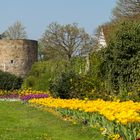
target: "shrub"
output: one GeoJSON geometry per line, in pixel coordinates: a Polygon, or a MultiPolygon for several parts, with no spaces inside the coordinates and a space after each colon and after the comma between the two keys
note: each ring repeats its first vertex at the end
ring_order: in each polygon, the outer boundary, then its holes
{"type": "Polygon", "coordinates": [[[4,90],[19,89],[21,88],[22,80],[23,82],[22,78],[16,76],[9,73],[0,71],[0,89],[4,90]]]}
{"type": "Polygon", "coordinates": [[[93,94],[95,90],[95,85],[91,78],[86,75],[81,75],[77,74],[73,71],[67,71],[69,72],[61,73],[63,74],[56,79],[57,80],[52,81],[50,88],[50,90],[53,96],[55,97],[59,97],[64,99],[73,98],[78,98],[82,99],[87,98],[94,98],[94,94],[93,94]]]}
{"type": "Polygon", "coordinates": [[[65,60],[57,61],[49,60],[47,61],[42,62],[38,62],[33,65],[31,70],[28,75],[25,79],[22,86],[23,89],[32,88],[34,90],[41,90],[45,91],[49,89],[50,81],[53,79],[63,71],[64,71],[65,65],[65,60]]]}
{"type": "Polygon", "coordinates": [[[80,57],[76,56],[72,58],[70,59],[72,60],[68,61],[63,59],[59,60],[58,58],[58,60],[54,59],[56,60],[51,59],[46,61],[42,61],[38,62],[33,65],[31,70],[25,79],[23,83],[22,88],[27,89],[27,88],[31,88],[35,90],[41,90],[45,91],[49,89],[50,83],[50,81],[52,81],[62,74],[64,72],[71,70],[75,72],[76,73],[81,74],[85,73],[85,59],[84,57],[80,57]]]}
{"type": "Polygon", "coordinates": [[[72,84],[73,79],[77,77],[77,75],[73,72],[71,71],[67,73],[62,73],[62,75],[57,78],[53,81],[52,82],[50,85],[50,90],[53,96],[55,97],[66,98],[70,98],[70,91],[72,84]]]}

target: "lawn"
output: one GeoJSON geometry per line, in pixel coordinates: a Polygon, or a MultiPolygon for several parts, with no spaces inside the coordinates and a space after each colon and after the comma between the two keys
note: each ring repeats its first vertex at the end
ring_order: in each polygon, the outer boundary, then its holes
{"type": "Polygon", "coordinates": [[[50,113],[45,111],[40,110],[36,108],[32,107],[27,104],[24,104],[20,102],[8,102],[0,101],[0,140],[104,140],[104,139],[96,129],[90,128],[85,127],[87,126],[75,124],[77,125],[75,125],[70,122],[68,122],[64,121],[50,113]]]}

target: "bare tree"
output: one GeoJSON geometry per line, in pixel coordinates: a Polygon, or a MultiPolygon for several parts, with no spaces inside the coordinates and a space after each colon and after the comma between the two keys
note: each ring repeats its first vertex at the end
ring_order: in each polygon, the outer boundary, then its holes
{"type": "Polygon", "coordinates": [[[42,44],[44,45],[46,49],[46,53],[49,55],[54,56],[55,54],[55,58],[57,56],[68,58],[69,61],[73,56],[78,55],[82,53],[87,53],[90,49],[92,45],[91,37],[85,32],[83,28],[79,28],[77,24],[73,24],[61,25],[57,23],[51,23],[48,27],[43,36],[41,40],[42,44]]]}
{"type": "Polygon", "coordinates": [[[26,39],[27,38],[27,34],[25,30],[25,27],[21,24],[22,23],[18,21],[15,23],[6,30],[3,34],[3,39],[26,39]]]}
{"type": "Polygon", "coordinates": [[[116,19],[120,18],[124,18],[132,16],[134,16],[140,13],[140,0],[118,0],[117,3],[116,7],[113,9],[113,14],[114,18],[118,18],[116,19]]]}

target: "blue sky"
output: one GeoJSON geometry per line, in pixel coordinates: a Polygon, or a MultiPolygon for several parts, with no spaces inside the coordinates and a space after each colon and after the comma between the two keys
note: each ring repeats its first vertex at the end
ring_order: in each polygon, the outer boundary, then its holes
{"type": "Polygon", "coordinates": [[[79,24],[79,27],[83,27],[88,33],[93,34],[96,28],[100,25],[110,20],[113,7],[115,7],[116,1],[117,0],[0,0],[0,32],[2,32],[7,29],[7,27],[11,25],[17,21],[21,21],[26,28],[26,30],[30,39],[37,39],[41,38],[42,35],[45,30],[50,23],[55,22],[62,24],[74,23],[74,22],[79,24]]]}

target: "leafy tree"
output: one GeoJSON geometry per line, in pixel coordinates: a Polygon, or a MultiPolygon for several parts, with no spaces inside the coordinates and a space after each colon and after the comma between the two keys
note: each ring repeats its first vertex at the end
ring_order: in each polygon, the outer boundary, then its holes
{"type": "Polygon", "coordinates": [[[6,30],[3,34],[2,38],[5,39],[26,39],[27,38],[27,34],[25,30],[25,27],[21,24],[22,23],[18,21],[15,23],[6,30]]]}
{"type": "Polygon", "coordinates": [[[132,91],[138,88],[140,84],[140,35],[139,37],[140,31],[140,22],[132,21],[120,23],[119,27],[116,32],[112,38],[109,42],[108,46],[103,53],[103,62],[101,66],[102,74],[103,77],[104,75],[104,79],[106,82],[106,87],[110,92],[121,93],[127,93],[128,91],[132,91]]]}
{"type": "Polygon", "coordinates": [[[69,61],[73,56],[81,54],[85,54],[89,51],[92,46],[92,40],[90,36],[84,30],[84,29],[78,27],[77,24],[73,24],[61,25],[57,23],[51,23],[48,27],[43,36],[41,40],[42,43],[45,47],[45,51],[47,56],[51,58],[55,57],[55,58],[59,57],[68,59],[69,61]]]}
{"type": "Polygon", "coordinates": [[[135,16],[138,14],[140,14],[140,0],[118,0],[117,3],[116,7],[113,9],[113,14],[114,18],[118,19],[123,18],[135,16]]]}

